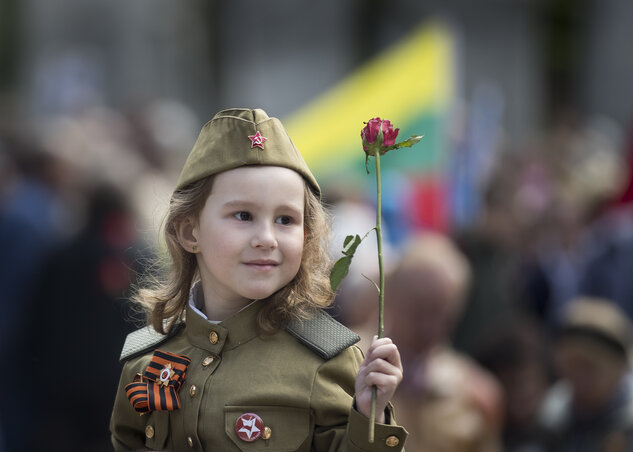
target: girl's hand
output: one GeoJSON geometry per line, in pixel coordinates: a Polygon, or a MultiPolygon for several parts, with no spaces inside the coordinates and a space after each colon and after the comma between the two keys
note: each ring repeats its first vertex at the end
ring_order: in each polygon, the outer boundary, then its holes
{"type": "Polygon", "coordinates": [[[367,356],[361,364],[356,378],[355,389],[356,404],[358,411],[367,417],[370,417],[372,385],[377,387],[376,411],[376,422],[381,423],[385,422],[384,412],[387,404],[393,396],[398,385],[402,381],[403,371],[399,352],[395,344],[388,338],[378,339],[375,335],[372,343],[367,352],[367,356]]]}

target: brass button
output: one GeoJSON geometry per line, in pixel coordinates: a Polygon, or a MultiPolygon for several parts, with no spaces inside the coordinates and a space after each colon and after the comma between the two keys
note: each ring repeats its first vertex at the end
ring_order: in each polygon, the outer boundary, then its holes
{"type": "Polygon", "coordinates": [[[271,428],[267,426],[266,425],[262,434],[262,438],[265,440],[266,440],[270,439],[272,432],[271,428]]]}
{"type": "Polygon", "coordinates": [[[150,439],[154,437],[155,433],[153,426],[149,425],[147,425],[145,429],[145,434],[148,439],[150,439]]]}
{"type": "Polygon", "coordinates": [[[194,385],[191,385],[190,388],[189,393],[192,398],[195,396],[197,389],[198,388],[194,385]]]}
{"type": "Polygon", "coordinates": [[[187,442],[190,448],[193,448],[194,446],[193,439],[190,437],[188,437],[187,440],[187,442]]]}
{"type": "Polygon", "coordinates": [[[203,360],[202,365],[205,367],[209,366],[214,360],[213,356],[208,356],[203,360]]]}
{"type": "Polygon", "coordinates": [[[388,437],[387,437],[385,441],[385,444],[389,447],[395,447],[399,445],[399,438],[396,436],[392,435],[388,437]]]}
{"type": "Polygon", "coordinates": [[[209,339],[212,345],[213,344],[217,344],[218,340],[218,336],[217,332],[213,331],[209,334],[209,339]]]}

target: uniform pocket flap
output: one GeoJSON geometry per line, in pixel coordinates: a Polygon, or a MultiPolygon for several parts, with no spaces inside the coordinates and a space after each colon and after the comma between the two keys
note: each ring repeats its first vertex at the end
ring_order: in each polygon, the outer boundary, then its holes
{"type": "Polygon", "coordinates": [[[296,451],[308,438],[310,430],[310,413],[308,409],[304,409],[292,407],[272,406],[227,406],[224,408],[225,414],[225,432],[234,443],[243,451],[267,451],[284,452],[296,451]]]}

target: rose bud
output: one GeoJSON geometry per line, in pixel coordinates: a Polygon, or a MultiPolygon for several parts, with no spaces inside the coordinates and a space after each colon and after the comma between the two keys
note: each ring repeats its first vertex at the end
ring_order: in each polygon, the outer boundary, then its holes
{"type": "Polygon", "coordinates": [[[387,148],[394,145],[399,129],[393,129],[393,126],[389,120],[382,120],[378,117],[370,120],[362,130],[361,133],[362,142],[364,151],[369,155],[376,155],[376,151],[383,155],[388,150],[387,148]],[[382,134],[378,133],[382,130],[382,134]]]}

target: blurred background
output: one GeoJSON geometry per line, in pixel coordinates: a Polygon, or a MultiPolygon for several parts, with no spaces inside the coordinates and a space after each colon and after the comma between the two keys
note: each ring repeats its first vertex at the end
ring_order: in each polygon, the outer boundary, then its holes
{"type": "MultiPolygon", "coordinates": [[[[0,0],[0,333],[0,356],[5,370],[0,392],[0,451],[63,450],[110,451],[108,421],[121,367],[117,359],[126,334],[138,326],[139,317],[126,301],[130,287],[155,253],[160,222],[179,172],[203,124],[224,107],[258,107],[281,119],[319,180],[335,217],[331,256],[337,257],[345,234],[365,234],[375,223],[375,174],[366,175],[359,134],[364,122],[378,115],[400,127],[400,138],[423,133],[423,141],[414,148],[394,151],[383,160],[383,201],[387,267],[394,275],[393,305],[410,300],[392,314],[402,328],[392,327],[406,362],[399,419],[412,433],[411,451],[459,451],[632,450],[633,419],[628,378],[629,329],[617,327],[633,316],[633,160],[633,60],[628,49],[633,42],[633,3],[621,0],[363,0],[307,2],[266,1],[168,0],[0,0]],[[433,249],[430,259],[408,256],[411,249],[433,249]],[[580,327],[571,311],[592,312],[580,327]],[[431,420],[445,419],[451,429],[429,428],[431,420]],[[588,300],[605,308],[596,314],[582,303],[588,300]],[[420,238],[432,240],[421,248],[414,246],[420,238]],[[579,400],[594,389],[596,397],[579,400]]],[[[362,276],[376,274],[371,236],[359,249],[359,255],[335,302],[332,313],[366,339],[375,329],[375,292],[362,276]]]]}

